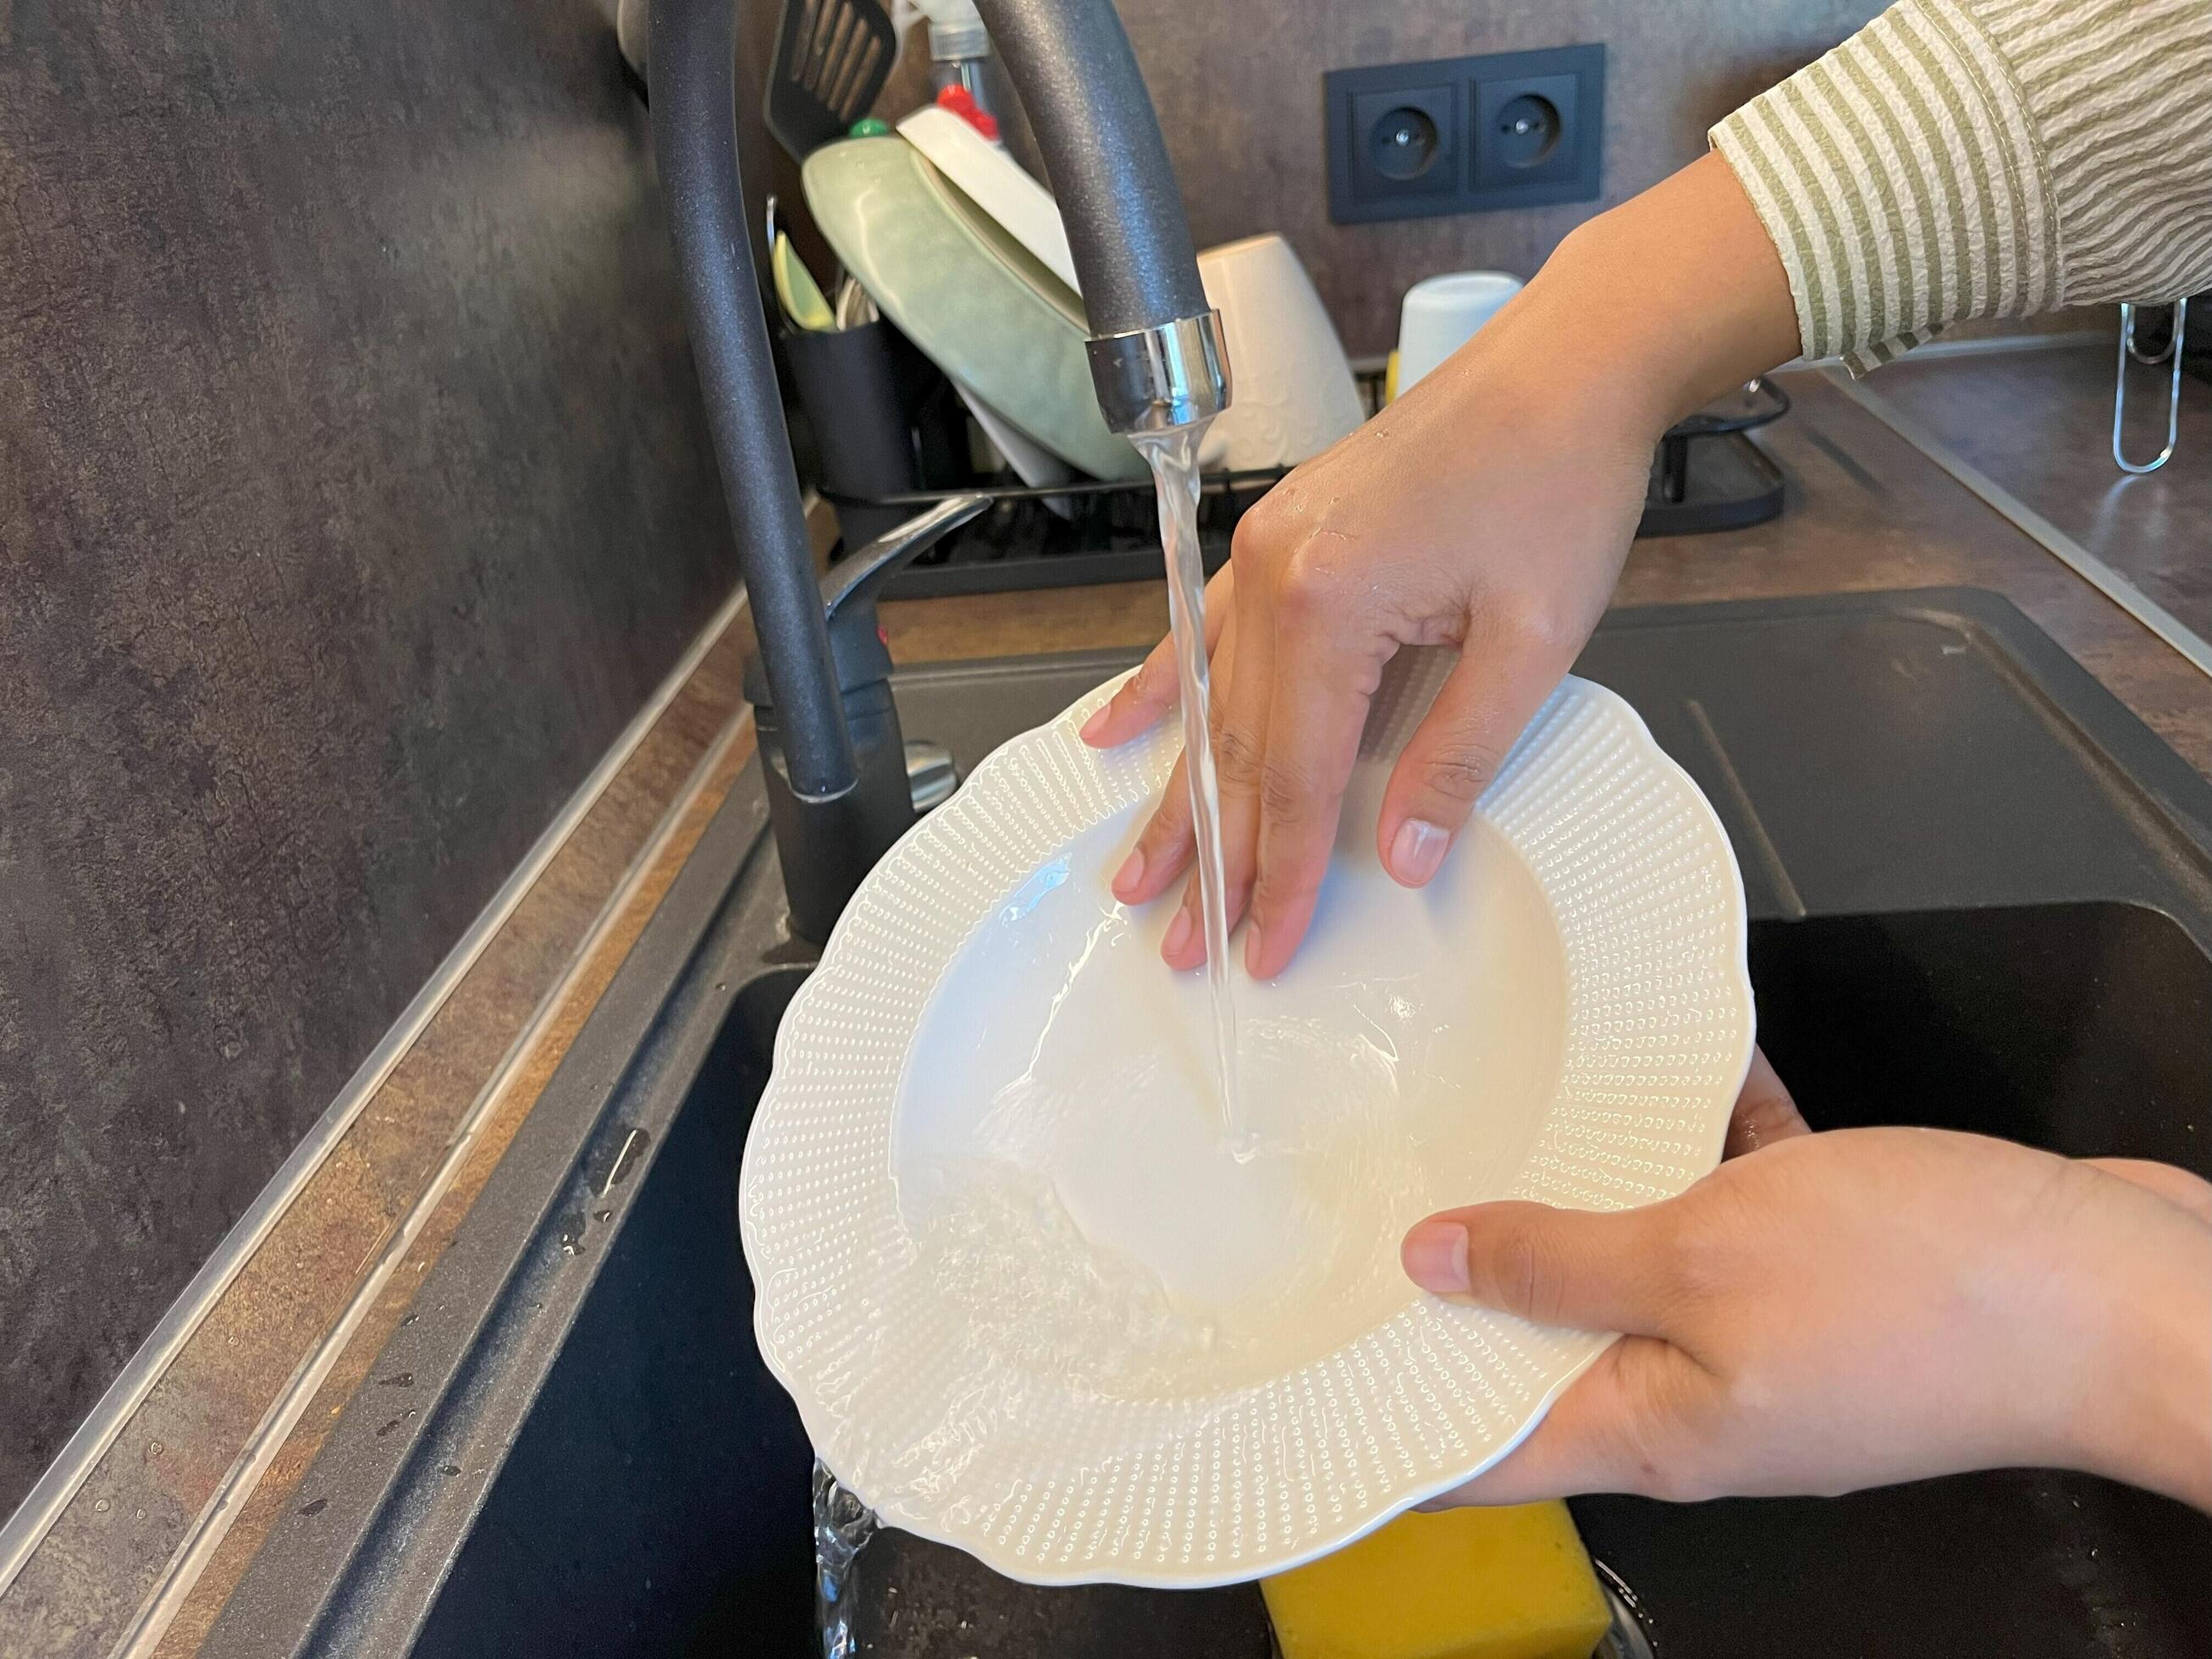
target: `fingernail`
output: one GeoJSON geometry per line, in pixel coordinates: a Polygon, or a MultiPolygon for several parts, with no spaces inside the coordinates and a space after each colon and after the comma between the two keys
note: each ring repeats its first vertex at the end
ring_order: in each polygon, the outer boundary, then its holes
{"type": "Polygon", "coordinates": [[[1084,742],[1095,744],[1105,726],[1111,708],[1110,702],[1102,706],[1089,717],[1079,730],[1079,736],[1084,742]]]}
{"type": "Polygon", "coordinates": [[[1244,951],[1245,965],[1248,974],[1255,978],[1261,976],[1261,968],[1263,954],[1263,937],[1261,930],[1256,922],[1247,925],[1244,951]]]}
{"type": "Polygon", "coordinates": [[[1437,824],[1416,818],[1408,818],[1402,823],[1393,841],[1391,858],[1392,873],[1398,881],[1407,886],[1423,886],[1435,875],[1449,845],[1449,834],[1437,824]]]}
{"type": "Polygon", "coordinates": [[[1468,1267],[1468,1235],[1464,1226],[1453,1222],[1424,1222],[1409,1231],[1401,1249],[1401,1261],[1409,1277],[1422,1288],[1439,1295],[1465,1294],[1470,1287],[1468,1267]]]}
{"type": "Polygon", "coordinates": [[[1146,861],[1140,847],[1132,851],[1112,879],[1111,887],[1116,896],[1124,897],[1136,888],[1142,877],[1146,861]]]}
{"type": "Polygon", "coordinates": [[[1170,958],[1179,956],[1189,940],[1194,927],[1193,919],[1188,909],[1180,909],[1170,924],[1163,945],[1163,956],[1170,958]]]}

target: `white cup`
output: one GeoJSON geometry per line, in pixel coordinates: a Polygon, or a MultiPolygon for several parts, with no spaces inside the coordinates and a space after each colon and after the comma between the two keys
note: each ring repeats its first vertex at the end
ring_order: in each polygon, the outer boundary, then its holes
{"type": "Polygon", "coordinates": [[[1504,272],[1464,271],[1429,277],[1412,286],[1402,301],[1396,384],[1400,397],[1460,348],[1523,287],[1518,279],[1504,272]]]}
{"type": "Polygon", "coordinates": [[[1349,434],[1363,422],[1366,412],[1340,342],[1306,270],[1284,237],[1268,233],[1210,249],[1197,257],[1206,298],[1222,315],[1232,380],[1231,405],[1213,421],[1200,447],[1200,464],[1209,469],[1256,470],[1301,463],[1349,434]]]}

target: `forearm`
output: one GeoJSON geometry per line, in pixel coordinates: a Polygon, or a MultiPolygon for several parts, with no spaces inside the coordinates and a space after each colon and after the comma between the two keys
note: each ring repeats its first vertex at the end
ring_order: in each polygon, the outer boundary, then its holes
{"type": "Polygon", "coordinates": [[[1475,338],[1473,356],[1482,364],[1486,385],[1526,385],[1532,404],[1565,407],[1626,443],[1650,446],[1674,422],[1728,390],[1798,355],[1797,324],[1788,283],[1778,252],[1733,173],[1718,155],[1710,155],[1632,199],[1583,224],[1565,239],[1522,295],[1475,338]]]}
{"type": "Polygon", "coordinates": [[[1741,179],[1787,270],[1806,356],[1842,356],[1855,371],[1870,368],[1960,319],[2021,317],[2070,305],[2173,298],[2212,281],[2212,0],[2075,0],[2038,8],[1978,0],[1901,0],[1850,40],[1721,122],[1711,137],[1741,179]]]}

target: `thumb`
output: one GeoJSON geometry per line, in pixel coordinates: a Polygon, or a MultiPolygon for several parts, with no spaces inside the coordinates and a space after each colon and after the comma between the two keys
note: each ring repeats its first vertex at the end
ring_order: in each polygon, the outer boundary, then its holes
{"type": "Polygon", "coordinates": [[[1394,766],[1377,828],[1378,850],[1385,867],[1400,884],[1412,887],[1426,885],[1520,733],[1560,679],[1565,665],[1528,650],[1495,649],[1470,635],[1462,656],[1394,766]]]}
{"type": "Polygon", "coordinates": [[[1428,1291],[1549,1326],[1660,1336],[1666,1310],[1676,1299],[1661,1267],[1674,1255],[1665,1244],[1672,1212],[1667,1205],[1606,1212],[1560,1209],[1531,1202],[1507,1201],[1443,1212],[1416,1224],[1403,1241],[1401,1258],[1410,1278],[1428,1291]]]}

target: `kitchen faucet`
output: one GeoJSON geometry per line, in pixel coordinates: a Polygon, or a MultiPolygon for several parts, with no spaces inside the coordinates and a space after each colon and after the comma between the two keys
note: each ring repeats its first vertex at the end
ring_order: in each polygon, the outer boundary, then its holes
{"type": "MultiPolygon", "coordinates": [[[[982,496],[954,497],[848,556],[817,586],[750,247],[734,132],[737,0],[655,0],[651,14],[649,82],[656,157],[712,435],[759,646],[747,678],[794,935],[820,945],[866,872],[914,819],[901,732],[889,688],[890,659],[875,620],[875,599],[895,570],[988,504],[982,496]]],[[[975,0],[989,33],[1024,105],[1060,207],[1091,332],[1086,349],[1096,393],[1109,428],[1124,434],[1167,430],[1210,418],[1230,402],[1229,366],[1218,316],[1207,303],[1160,128],[1125,33],[1109,0],[975,0]]]]}

